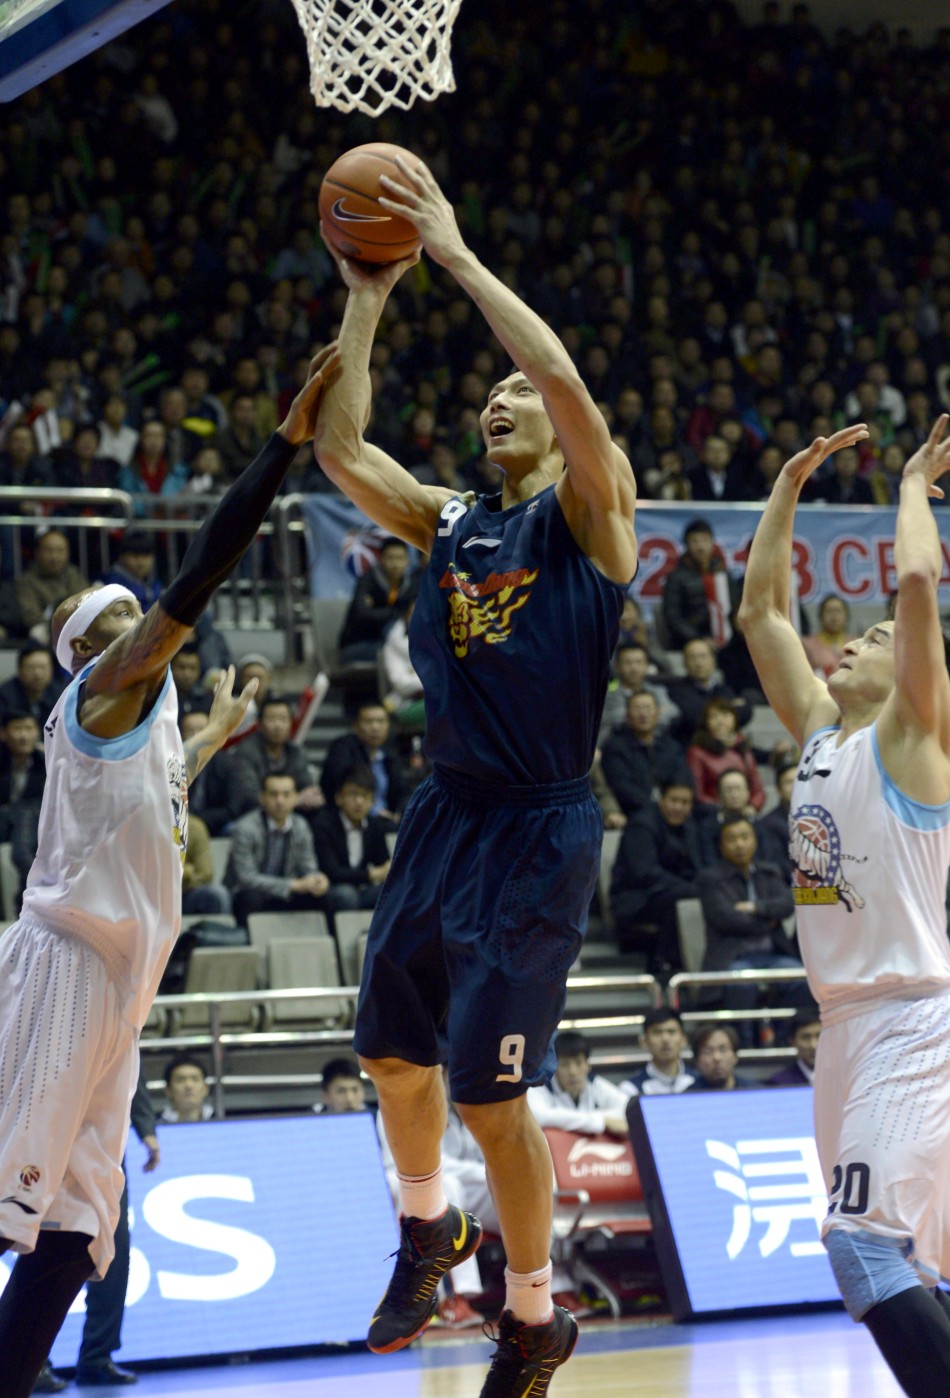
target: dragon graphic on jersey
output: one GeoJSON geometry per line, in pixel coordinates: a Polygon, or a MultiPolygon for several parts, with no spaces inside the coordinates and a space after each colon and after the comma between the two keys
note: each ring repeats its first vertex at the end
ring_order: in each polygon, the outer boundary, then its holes
{"type": "Polygon", "coordinates": [[[167,771],[169,780],[173,821],[173,839],[179,850],[182,866],[185,862],[188,840],[188,798],[187,771],[180,757],[173,755],[167,759],[167,771]]]}
{"type": "Polygon", "coordinates": [[[509,640],[512,632],[512,616],[529,602],[532,587],[540,570],[519,569],[504,573],[492,573],[482,582],[473,581],[470,574],[459,571],[454,563],[450,563],[439,583],[440,588],[449,589],[449,632],[455,656],[460,659],[468,656],[472,641],[481,640],[488,644],[500,644],[509,640]]]}
{"type": "Polygon", "coordinates": [[[840,836],[836,824],[828,811],[820,805],[806,804],[795,810],[790,819],[790,852],[793,863],[793,895],[796,905],[834,905],[841,901],[849,912],[865,907],[865,900],[843,874],[840,836]]]}

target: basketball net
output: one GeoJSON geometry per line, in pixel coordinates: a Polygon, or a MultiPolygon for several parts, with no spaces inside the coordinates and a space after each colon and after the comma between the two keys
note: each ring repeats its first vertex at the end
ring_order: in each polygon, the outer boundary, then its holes
{"type": "Polygon", "coordinates": [[[311,89],[317,105],[347,112],[357,110],[374,117],[393,105],[407,111],[418,97],[429,101],[441,93],[456,90],[450,55],[451,32],[462,0],[292,0],[306,38],[311,75],[311,89]]]}

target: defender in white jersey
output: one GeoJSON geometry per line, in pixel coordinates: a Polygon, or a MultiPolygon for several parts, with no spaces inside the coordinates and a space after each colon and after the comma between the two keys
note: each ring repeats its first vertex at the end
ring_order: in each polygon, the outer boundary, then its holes
{"type": "Polygon", "coordinates": [[[40,821],[38,854],[29,876],[20,919],[0,940],[0,1250],[21,1253],[0,1300],[0,1396],[27,1398],[77,1291],[94,1272],[103,1275],[110,1264],[123,1180],[121,1166],[138,1069],[138,1037],[180,926],[182,868],[187,844],[187,784],[243,720],[257,681],[234,698],[232,666],[218,685],[207,724],[183,749],[177,726],[177,699],[168,663],[189,636],[212,595],[253,539],[299,447],[312,438],[323,386],[337,373],[339,357],[333,345],[314,359],[309,377],[280,428],[219,503],[192,542],[176,578],[145,617],[131,592],[115,585],[69,597],[53,615],[53,640],[60,663],[75,676],[45,724],[47,782],[40,821]]]}
{"type": "Polygon", "coordinates": [[[895,542],[898,598],[895,620],[883,621],[846,646],[841,662],[826,682],[815,677],[789,616],[794,511],[804,482],[832,452],[868,435],[861,425],[817,441],[785,465],[765,508],[750,553],[740,620],[769,702],[804,749],[790,807],[790,845],[801,954],[823,1019],[815,1075],[816,1140],[830,1199],[822,1234],[843,1299],[853,1317],[866,1323],[894,1374],[910,1398],[936,1398],[950,1393],[950,1307],[937,1282],[950,1279],[950,960],[945,899],[950,858],[950,650],[941,630],[936,594],[943,556],[928,496],[943,496],[935,483],[950,467],[946,415],[903,469],[895,542]]]}

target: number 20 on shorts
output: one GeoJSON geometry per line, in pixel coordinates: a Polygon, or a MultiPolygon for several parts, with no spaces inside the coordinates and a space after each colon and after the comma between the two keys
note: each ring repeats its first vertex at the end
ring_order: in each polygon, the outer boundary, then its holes
{"type": "Polygon", "coordinates": [[[496,1077],[495,1081],[500,1083],[504,1082],[517,1083],[522,1080],[522,1069],[525,1047],[525,1036],[520,1034],[510,1034],[501,1039],[499,1054],[499,1062],[511,1071],[504,1073],[499,1073],[496,1077]]]}

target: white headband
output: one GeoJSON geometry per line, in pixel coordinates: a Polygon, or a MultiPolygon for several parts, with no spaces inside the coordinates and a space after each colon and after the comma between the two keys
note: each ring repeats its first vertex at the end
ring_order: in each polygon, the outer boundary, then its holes
{"type": "Polygon", "coordinates": [[[117,584],[110,584],[89,593],[65,624],[60,634],[56,647],[57,658],[64,669],[72,673],[75,658],[71,643],[75,638],[83,635],[104,609],[119,600],[125,598],[135,601],[134,594],[124,586],[117,584]]]}

